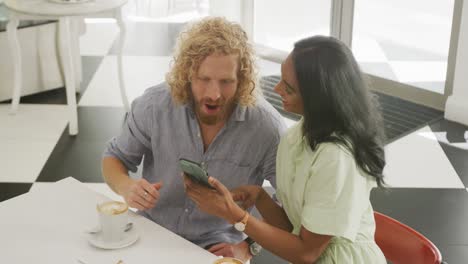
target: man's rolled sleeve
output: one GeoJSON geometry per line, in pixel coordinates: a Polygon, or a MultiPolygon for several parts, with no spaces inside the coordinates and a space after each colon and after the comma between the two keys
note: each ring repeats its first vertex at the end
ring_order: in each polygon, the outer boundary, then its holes
{"type": "Polygon", "coordinates": [[[274,135],[272,135],[270,144],[266,152],[266,154],[262,162],[262,178],[270,182],[272,186],[276,189],[276,159],[278,147],[281,137],[285,133],[286,129],[286,125],[282,119],[276,119],[274,125],[271,131],[274,131],[274,135]]]}
{"type": "Polygon", "coordinates": [[[145,97],[146,93],[144,95],[134,100],[132,104],[131,109],[124,124],[120,135],[111,139],[108,143],[103,155],[103,157],[114,157],[120,160],[128,170],[135,172],[145,153],[151,149],[151,140],[152,116],[153,118],[151,99],[150,95],[145,97]]]}
{"type": "Polygon", "coordinates": [[[279,139],[279,136],[278,139],[274,139],[267,151],[266,156],[263,162],[262,175],[262,176],[265,180],[269,181],[272,186],[276,189],[276,157],[279,139]]]}

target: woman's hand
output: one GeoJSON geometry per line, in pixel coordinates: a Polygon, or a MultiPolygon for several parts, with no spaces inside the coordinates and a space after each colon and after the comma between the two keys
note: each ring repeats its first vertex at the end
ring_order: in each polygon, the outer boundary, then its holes
{"type": "Polygon", "coordinates": [[[193,200],[199,209],[209,214],[223,218],[232,223],[239,221],[245,215],[245,211],[237,205],[234,201],[230,191],[220,182],[213,177],[209,177],[209,184],[216,189],[211,189],[198,184],[192,181],[188,177],[184,175],[184,184],[187,195],[193,200]]]}
{"type": "Polygon", "coordinates": [[[244,209],[248,209],[254,206],[258,200],[263,189],[259,186],[251,185],[245,185],[247,186],[242,186],[235,189],[231,191],[233,199],[238,205],[244,209]]]}

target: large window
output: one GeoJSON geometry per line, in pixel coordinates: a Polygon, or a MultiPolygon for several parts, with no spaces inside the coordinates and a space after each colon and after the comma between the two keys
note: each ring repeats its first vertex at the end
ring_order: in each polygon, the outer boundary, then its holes
{"type": "Polygon", "coordinates": [[[254,17],[254,41],[261,45],[275,49],[290,52],[295,42],[302,38],[318,34],[325,35],[330,35],[330,18],[331,0],[292,0],[288,1],[280,0],[255,0],[254,17]]]}
{"type": "Polygon", "coordinates": [[[418,87],[442,94],[444,93],[453,12],[454,0],[413,0],[409,1],[403,0],[355,0],[353,43],[353,51],[364,71],[377,76],[418,87]]]}

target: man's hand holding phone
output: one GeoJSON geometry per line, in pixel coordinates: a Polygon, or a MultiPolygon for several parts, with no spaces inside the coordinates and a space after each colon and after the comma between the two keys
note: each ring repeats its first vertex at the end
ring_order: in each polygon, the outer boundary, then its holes
{"type": "Polygon", "coordinates": [[[124,198],[126,202],[130,207],[135,208],[139,210],[145,210],[153,208],[156,204],[160,196],[159,190],[160,190],[162,186],[162,182],[154,183],[155,184],[150,183],[144,179],[129,179],[131,184],[127,184],[121,194],[124,198]]]}

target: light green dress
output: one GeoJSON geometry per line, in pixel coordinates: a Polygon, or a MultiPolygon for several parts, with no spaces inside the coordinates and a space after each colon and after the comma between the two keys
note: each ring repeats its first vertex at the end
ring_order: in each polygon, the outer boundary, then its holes
{"type": "Polygon", "coordinates": [[[374,264],[387,263],[380,249],[374,241],[375,224],[372,207],[369,198],[371,189],[377,185],[374,178],[367,175],[358,168],[352,155],[343,147],[334,143],[321,143],[316,150],[312,151],[302,134],[302,120],[297,124],[292,127],[281,140],[278,150],[277,161],[277,197],[282,204],[294,228],[292,233],[298,236],[302,226],[310,232],[333,236],[332,240],[321,256],[317,263],[357,263],[361,264],[370,263],[374,264]]]}

